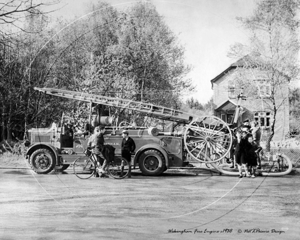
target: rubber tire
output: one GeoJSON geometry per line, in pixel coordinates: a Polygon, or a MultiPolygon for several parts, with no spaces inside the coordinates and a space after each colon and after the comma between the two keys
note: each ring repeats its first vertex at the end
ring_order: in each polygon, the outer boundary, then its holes
{"type": "Polygon", "coordinates": [[[61,171],[63,171],[67,169],[70,165],[71,164],[62,164],[64,165],[56,166],[56,170],[61,171]]]}
{"type": "Polygon", "coordinates": [[[154,149],[150,149],[141,153],[141,154],[139,157],[139,167],[143,175],[151,176],[155,176],[159,175],[166,169],[166,165],[164,156],[163,155],[160,151],[154,149]],[[144,166],[144,162],[148,157],[152,157],[156,158],[161,166],[159,166],[154,170],[151,171],[144,166]]]}
{"type": "Polygon", "coordinates": [[[55,162],[55,157],[52,151],[49,150],[45,148],[42,148],[38,149],[31,154],[29,162],[30,162],[31,169],[38,174],[46,174],[54,170],[55,168],[56,160],[55,162]],[[35,167],[35,162],[34,164],[36,157],[37,157],[42,154],[43,154],[47,156],[49,160],[49,163],[46,169],[40,169],[35,167]]]}
{"type": "Polygon", "coordinates": [[[165,164],[162,172],[163,173],[168,170],[167,166],[165,164]]]}
{"type": "MultiPolygon", "coordinates": [[[[108,175],[113,178],[116,179],[122,179],[128,176],[129,174],[129,164],[128,162],[124,157],[115,157],[114,161],[110,162],[109,164],[108,162],[108,175]],[[118,175],[115,175],[113,170],[112,172],[111,169],[110,171],[111,165],[113,162],[116,163],[116,162],[119,163],[120,161],[120,167],[121,165],[121,160],[123,160],[125,165],[125,167],[127,170],[122,176],[118,175]],[[116,159],[118,158],[118,160],[116,159]]],[[[119,164],[116,164],[116,165],[113,166],[119,166],[119,164]]]]}
{"type": "Polygon", "coordinates": [[[87,174],[83,174],[79,173],[76,171],[77,161],[83,161],[79,158],[75,160],[73,164],[73,171],[76,176],[77,177],[81,179],[88,179],[92,177],[92,176],[96,176],[98,174],[96,170],[95,171],[95,166],[93,161],[89,158],[85,160],[87,162],[93,166],[93,170],[91,170],[91,172],[87,174]]]}

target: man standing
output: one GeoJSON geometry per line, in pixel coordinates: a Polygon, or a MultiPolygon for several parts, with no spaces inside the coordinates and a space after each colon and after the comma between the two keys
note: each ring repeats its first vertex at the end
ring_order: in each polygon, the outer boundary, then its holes
{"type": "Polygon", "coordinates": [[[249,172],[247,168],[248,154],[250,147],[251,149],[251,145],[248,141],[249,131],[248,133],[244,127],[241,132],[237,132],[237,143],[235,151],[235,157],[236,163],[238,166],[239,174],[239,178],[242,178],[243,176],[243,168],[245,172],[245,176],[250,177],[250,176],[249,172]]]}
{"type": "Polygon", "coordinates": [[[122,153],[122,157],[123,157],[128,161],[129,165],[129,173],[128,178],[131,178],[131,155],[135,150],[136,147],[135,144],[134,140],[130,137],[128,131],[124,130],[123,129],[122,134],[123,139],[122,142],[121,147],[122,153]]]}
{"type": "Polygon", "coordinates": [[[257,157],[258,163],[258,169],[261,169],[261,165],[260,152],[262,149],[260,145],[261,135],[261,130],[259,125],[257,121],[253,120],[251,126],[252,124],[251,133],[252,131],[253,140],[257,147],[257,152],[256,150],[257,155],[258,159],[257,157]]]}

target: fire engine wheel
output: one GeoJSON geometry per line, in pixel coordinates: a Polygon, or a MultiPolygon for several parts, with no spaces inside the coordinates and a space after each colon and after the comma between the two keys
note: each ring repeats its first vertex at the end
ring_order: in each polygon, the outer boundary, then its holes
{"type": "Polygon", "coordinates": [[[139,158],[139,167],[143,175],[154,176],[161,174],[166,168],[165,159],[162,153],[157,150],[151,149],[152,150],[147,150],[143,152],[139,158]]]}
{"type": "Polygon", "coordinates": [[[51,172],[55,167],[55,159],[54,155],[50,150],[43,148],[35,150],[30,157],[30,165],[33,171],[39,174],[45,174],[51,172]]]}
{"type": "Polygon", "coordinates": [[[212,163],[220,161],[223,158],[229,153],[232,143],[232,135],[231,131],[229,127],[225,122],[218,118],[214,116],[205,116],[197,119],[191,122],[186,128],[184,134],[184,143],[186,151],[190,154],[192,158],[198,161],[208,163],[212,163]]]}
{"type": "Polygon", "coordinates": [[[56,166],[56,170],[61,171],[63,171],[67,169],[70,165],[68,164],[64,164],[60,166],[56,166]]]}

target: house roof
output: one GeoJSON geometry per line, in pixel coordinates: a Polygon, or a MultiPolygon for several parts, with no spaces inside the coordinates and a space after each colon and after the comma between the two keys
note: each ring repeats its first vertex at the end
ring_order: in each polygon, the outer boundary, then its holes
{"type": "Polygon", "coordinates": [[[230,71],[233,69],[237,68],[237,66],[234,66],[230,65],[230,66],[214,78],[211,80],[212,87],[213,87],[213,83],[214,83],[216,82],[230,71]]]}
{"type": "Polygon", "coordinates": [[[213,88],[213,83],[217,82],[217,81],[233,69],[235,69],[238,67],[253,67],[257,66],[259,59],[257,54],[250,54],[252,55],[247,55],[242,58],[241,58],[237,61],[233,63],[226,69],[214,78],[211,81],[212,86],[213,88]]]}
{"type": "Polygon", "coordinates": [[[230,110],[235,110],[235,109],[237,105],[238,104],[233,101],[229,99],[227,100],[215,108],[215,111],[219,111],[221,110],[225,111],[230,110]]]}

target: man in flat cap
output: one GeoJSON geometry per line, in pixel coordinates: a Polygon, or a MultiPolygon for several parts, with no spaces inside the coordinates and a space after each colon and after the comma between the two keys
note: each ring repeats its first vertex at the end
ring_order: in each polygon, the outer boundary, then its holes
{"type": "Polygon", "coordinates": [[[136,146],[134,141],[130,136],[129,138],[129,134],[127,130],[123,130],[122,133],[123,140],[122,141],[121,147],[122,153],[122,157],[123,157],[128,161],[129,165],[129,174],[128,176],[130,179],[131,175],[131,154],[134,153],[136,146]]]}

